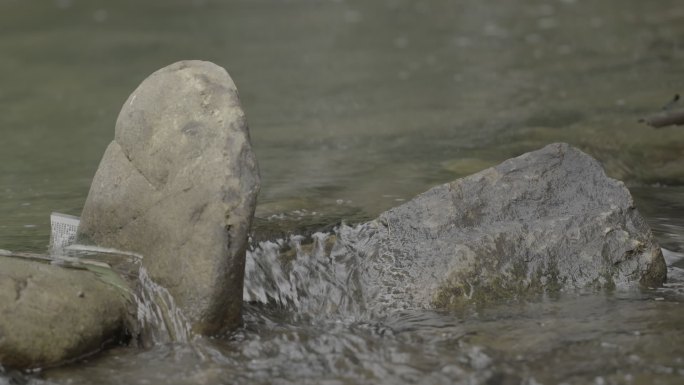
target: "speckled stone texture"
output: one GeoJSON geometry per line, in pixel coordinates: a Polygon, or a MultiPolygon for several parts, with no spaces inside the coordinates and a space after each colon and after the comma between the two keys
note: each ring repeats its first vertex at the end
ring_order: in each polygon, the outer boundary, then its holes
{"type": "Polygon", "coordinates": [[[425,307],[448,308],[465,302],[494,300],[576,289],[608,289],[638,286],[659,286],[666,280],[666,267],[661,251],[646,222],[636,209],[630,193],[622,182],[607,177],[599,163],[588,155],[566,144],[551,144],[539,150],[522,155],[470,176],[434,188],[406,203],[380,215],[378,219],[353,229],[347,228],[339,234],[344,245],[352,245],[349,250],[363,250],[358,276],[365,292],[365,301],[375,310],[425,307]]]}
{"type": "Polygon", "coordinates": [[[235,84],[224,69],[212,63],[200,61],[182,61],[159,70],[145,79],[124,104],[117,121],[114,139],[108,147],[95,176],[81,218],[78,239],[102,246],[140,253],[144,256],[143,265],[153,280],[169,290],[197,333],[212,334],[235,328],[240,324],[245,252],[260,182],[257,164],[250,144],[248,128],[235,84]]]}
{"type": "Polygon", "coordinates": [[[117,341],[124,332],[131,297],[125,287],[112,285],[95,272],[87,269],[70,269],[20,258],[0,256],[0,365],[12,368],[38,368],[56,365],[100,350],[107,341],[117,341]]]}

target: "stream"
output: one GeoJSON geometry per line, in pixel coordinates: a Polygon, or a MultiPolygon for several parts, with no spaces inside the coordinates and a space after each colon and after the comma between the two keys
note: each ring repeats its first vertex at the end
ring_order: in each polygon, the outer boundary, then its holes
{"type": "MultiPolygon", "coordinates": [[[[52,210],[79,216],[103,151],[111,140],[118,111],[129,94],[148,74],[173,62],[189,58],[209,60],[227,68],[239,88],[263,181],[247,259],[243,327],[228,335],[212,338],[184,336],[184,342],[168,342],[161,332],[155,345],[142,349],[120,345],[67,365],[28,373],[0,369],[0,384],[511,384],[684,384],[684,126],[651,129],[637,120],[657,112],[684,88],[684,3],[679,0],[511,0],[377,0],[90,0],[0,1],[0,249],[40,253],[47,251],[52,210]],[[351,261],[333,257],[321,245],[325,239],[372,218],[437,184],[463,177],[525,152],[559,141],[571,143],[599,160],[610,176],[624,181],[663,249],[668,265],[668,282],[664,288],[606,292],[569,292],[532,301],[509,301],[451,311],[410,310],[377,314],[363,306],[363,286],[348,280],[351,261]],[[285,269],[277,259],[281,250],[289,250],[295,262],[285,269]]],[[[148,294],[160,298],[165,290],[148,281],[148,294]]],[[[184,334],[183,319],[174,319],[175,334],[184,334]]],[[[146,321],[155,328],[154,311],[146,321]]]]}

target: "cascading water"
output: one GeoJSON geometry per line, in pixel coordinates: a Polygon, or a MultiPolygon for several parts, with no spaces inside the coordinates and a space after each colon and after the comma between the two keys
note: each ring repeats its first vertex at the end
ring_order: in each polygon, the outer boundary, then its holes
{"type": "Polygon", "coordinates": [[[137,254],[109,248],[105,248],[87,245],[73,244],[56,251],[50,256],[52,263],[58,263],[67,268],[71,266],[85,266],[96,273],[100,279],[128,293],[135,308],[136,316],[135,324],[128,325],[134,333],[140,335],[140,340],[144,346],[169,343],[189,343],[193,337],[189,323],[167,289],[158,284],[151,279],[142,263],[143,256],[137,254]],[[125,278],[128,282],[121,281],[121,277],[125,278]]]}
{"type": "Polygon", "coordinates": [[[193,336],[191,331],[190,324],[176,304],[168,290],[154,282],[149,276],[145,268],[140,265],[138,276],[138,292],[133,296],[136,304],[138,325],[144,345],[150,345],[175,342],[180,343],[187,343],[191,341],[193,336]]]}
{"type": "Polygon", "coordinates": [[[247,253],[243,301],[250,303],[258,303],[278,306],[290,312],[294,318],[329,318],[333,316],[356,319],[365,316],[365,308],[363,304],[363,289],[355,277],[355,271],[360,265],[357,253],[340,253],[338,243],[331,249],[330,241],[335,238],[334,234],[317,233],[312,236],[313,244],[302,246],[303,236],[293,236],[288,239],[261,242],[247,253]]]}
{"type": "MultiPolygon", "coordinates": [[[[319,378],[323,372],[332,378],[346,378],[342,383],[397,383],[423,381],[427,383],[477,383],[492,376],[491,366],[492,360],[482,347],[465,345],[455,361],[443,354],[444,346],[458,345],[466,332],[455,317],[424,310],[403,310],[386,305],[387,294],[381,287],[366,281],[360,270],[373,267],[372,260],[378,258],[378,246],[372,239],[372,228],[363,225],[352,227],[342,225],[330,233],[314,233],[310,239],[297,235],[284,239],[260,242],[247,252],[244,294],[246,312],[244,329],[235,334],[241,342],[237,347],[241,355],[251,358],[250,371],[259,373],[268,367],[278,371],[272,375],[284,383],[307,383],[307,378],[319,378]],[[421,359],[417,360],[415,343],[420,343],[421,359]],[[422,343],[429,340],[442,341],[431,346],[422,343]],[[289,360],[288,369],[282,367],[281,360],[289,360]],[[465,382],[453,382],[455,375],[461,377],[465,382]]],[[[263,383],[269,383],[273,378],[265,379],[263,383]]]]}
{"type": "MultiPolygon", "coordinates": [[[[392,302],[392,296],[407,289],[398,287],[388,289],[381,280],[375,280],[379,274],[367,271],[377,269],[387,256],[379,254],[378,242],[372,236],[379,230],[374,226],[366,224],[353,227],[342,225],[330,233],[314,233],[308,243],[305,237],[296,235],[285,239],[261,242],[247,253],[243,300],[248,303],[258,303],[278,306],[289,312],[294,319],[304,318],[317,320],[330,319],[343,320],[349,322],[364,322],[379,319],[386,315],[388,310],[400,308],[398,301],[392,302]]],[[[394,264],[389,264],[385,269],[391,275],[394,264]]]]}

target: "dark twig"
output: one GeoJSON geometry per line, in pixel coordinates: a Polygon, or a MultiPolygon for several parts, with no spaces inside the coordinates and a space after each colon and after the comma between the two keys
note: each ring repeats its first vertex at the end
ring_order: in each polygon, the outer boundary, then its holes
{"type": "Polygon", "coordinates": [[[662,110],[664,111],[668,111],[672,109],[679,100],[680,99],[680,95],[679,94],[675,94],[674,98],[664,106],[663,106],[662,110]]]}
{"type": "Polygon", "coordinates": [[[638,120],[640,122],[645,123],[655,128],[660,128],[675,125],[679,126],[684,124],[684,110],[672,110],[679,100],[681,95],[675,94],[674,98],[662,108],[663,112],[638,120]]]}

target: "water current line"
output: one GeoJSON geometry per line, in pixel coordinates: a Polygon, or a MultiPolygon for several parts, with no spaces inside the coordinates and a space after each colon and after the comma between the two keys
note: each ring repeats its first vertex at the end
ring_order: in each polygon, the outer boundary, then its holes
{"type": "Polygon", "coordinates": [[[305,237],[297,236],[271,241],[260,242],[247,252],[243,300],[247,303],[258,303],[288,311],[293,320],[320,320],[341,319],[353,322],[371,317],[365,304],[367,292],[364,284],[359,279],[359,269],[363,268],[361,262],[370,250],[363,237],[356,237],[356,230],[344,227],[332,233],[317,233],[312,235],[309,242],[305,242],[305,237]]]}
{"type": "Polygon", "coordinates": [[[168,290],[154,282],[149,276],[145,268],[140,266],[138,277],[139,281],[139,292],[134,296],[137,308],[137,320],[144,340],[153,344],[168,343],[187,343],[191,341],[193,336],[191,330],[190,324],[180,309],[175,302],[168,290]]]}

